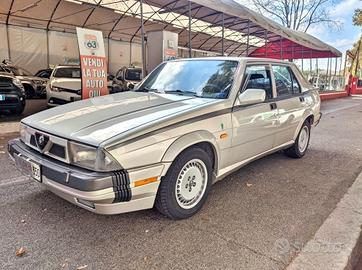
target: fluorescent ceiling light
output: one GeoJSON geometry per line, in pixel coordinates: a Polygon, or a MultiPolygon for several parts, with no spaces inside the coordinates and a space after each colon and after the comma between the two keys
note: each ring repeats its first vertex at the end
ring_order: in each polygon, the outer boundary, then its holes
{"type": "Polygon", "coordinates": [[[75,0],[67,0],[65,1],[69,2],[81,5],[83,3],[81,1],[75,0]]]}

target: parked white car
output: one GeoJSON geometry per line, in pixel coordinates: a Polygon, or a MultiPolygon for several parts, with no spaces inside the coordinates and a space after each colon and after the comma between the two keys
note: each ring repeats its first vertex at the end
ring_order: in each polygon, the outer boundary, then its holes
{"type": "Polygon", "coordinates": [[[80,66],[67,66],[63,65],[61,66],[57,66],[52,72],[49,80],[46,87],[47,102],[49,107],[53,107],[58,105],[62,105],[71,102],[76,101],[81,99],[81,85],[80,66]]]}
{"type": "Polygon", "coordinates": [[[182,59],[162,63],[132,91],[80,101],[36,114],[21,120],[21,138],[9,142],[9,152],[19,169],[30,175],[48,189],[72,203],[96,213],[105,214],[115,214],[151,208],[155,205],[160,212],[173,219],[187,218],[195,214],[204,204],[212,184],[251,161],[282,149],[289,157],[300,158],[305,155],[309,142],[311,129],[321,118],[319,93],[302,76],[294,64],[270,59],[218,57],[216,58],[182,59]]]}

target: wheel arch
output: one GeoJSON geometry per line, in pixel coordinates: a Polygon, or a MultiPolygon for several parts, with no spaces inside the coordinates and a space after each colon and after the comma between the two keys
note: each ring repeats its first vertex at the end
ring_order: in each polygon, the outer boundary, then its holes
{"type": "Polygon", "coordinates": [[[299,123],[294,135],[293,139],[296,140],[297,137],[302,126],[305,121],[308,121],[310,124],[311,127],[314,121],[314,115],[312,111],[313,110],[307,110],[304,114],[302,119],[304,119],[299,123]]]}
{"type": "Polygon", "coordinates": [[[188,149],[192,147],[199,147],[212,155],[213,161],[213,169],[216,173],[218,169],[219,159],[219,155],[220,151],[215,137],[209,132],[205,131],[197,131],[190,133],[186,134],[180,137],[171,144],[166,151],[162,158],[162,162],[172,162],[183,152],[188,149]]]}

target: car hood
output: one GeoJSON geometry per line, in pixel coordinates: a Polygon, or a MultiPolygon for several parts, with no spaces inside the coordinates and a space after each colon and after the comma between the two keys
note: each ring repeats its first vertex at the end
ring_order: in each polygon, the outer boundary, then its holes
{"type": "Polygon", "coordinates": [[[24,81],[40,81],[47,82],[48,80],[48,79],[35,76],[16,76],[19,80],[24,81]]]}
{"type": "Polygon", "coordinates": [[[81,79],[63,78],[53,78],[50,83],[52,88],[53,86],[64,88],[66,89],[77,90],[77,91],[81,89],[81,79]]]}
{"type": "Polygon", "coordinates": [[[181,114],[197,108],[202,108],[208,104],[217,102],[218,100],[167,94],[128,92],[121,93],[84,100],[64,105],[35,114],[22,120],[23,123],[41,131],[72,140],[81,142],[96,146],[100,145],[101,143],[114,137],[118,140],[122,139],[122,134],[129,137],[132,132],[139,132],[141,128],[157,127],[157,123],[174,118],[181,114]]]}

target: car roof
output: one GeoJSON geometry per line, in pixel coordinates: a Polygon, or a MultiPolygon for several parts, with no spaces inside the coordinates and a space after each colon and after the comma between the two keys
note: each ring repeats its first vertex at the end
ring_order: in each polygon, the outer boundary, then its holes
{"type": "Polygon", "coordinates": [[[13,74],[5,72],[0,72],[0,77],[4,77],[15,78],[15,76],[13,74]]]}
{"type": "Polygon", "coordinates": [[[80,66],[78,65],[58,65],[53,69],[60,68],[80,68],[80,66]]]}
{"type": "Polygon", "coordinates": [[[188,58],[183,58],[172,60],[169,62],[185,61],[210,60],[234,61],[241,62],[260,62],[275,63],[292,64],[294,64],[288,61],[276,59],[266,58],[246,57],[237,57],[221,56],[217,56],[215,57],[208,57],[188,58]]]}

